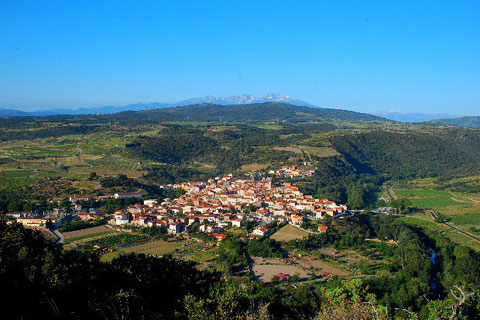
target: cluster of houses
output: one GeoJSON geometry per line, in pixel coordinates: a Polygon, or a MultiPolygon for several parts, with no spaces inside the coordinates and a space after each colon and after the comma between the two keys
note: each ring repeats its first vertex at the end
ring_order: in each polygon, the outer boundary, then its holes
{"type": "MultiPolygon", "coordinates": [[[[90,201],[92,197],[84,196],[73,196],[69,198],[71,205],[69,212],[63,209],[57,208],[50,211],[34,212],[17,212],[5,214],[8,220],[7,223],[17,222],[28,228],[44,228],[49,222],[56,226],[59,226],[65,223],[73,220],[77,218],[83,221],[102,219],[105,217],[98,214],[98,212],[93,208],[84,207],[86,202],[90,201]]],[[[117,199],[133,198],[140,199],[143,197],[143,193],[114,193],[116,194],[105,196],[100,196],[95,198],[96,200],[117,199]]]]}
{"type": "MultiPolygon", "coordinates": [[[[269,235],[270,230],[264,226],[274,221],[296,225],[301,225],[305,220],[308,212],[308,219],[320,220],[327,216],[333,216],[345,213],[348,208],[344,205],[338,205],[332,201],[324,199],[316,199],[312,196],[304,195],[298,188],[289,183],[275,183],[269,178],[258,180],[251,179],[235,180],[231,175],[205,181],[189,182],[165,186],[163,188],[179,188],[185,190],[185,194],[176,199],[165,199],[162,203],[155,200],[144,200],[142,204],[132,205],[122,210],[117,210],[109,221],[110,225],[146,227],[158,226],[165,227],[168,233],[175,234],[186,232],[196,231],[208,233],[220,240],[226,238],[224,230],[239,228],[249,221],[254,221],[257,226],[252,233],[252,237],[269,235]]],[[[27,227],[43,227],[49,221],[58,226],[72,219],[79,219],[85,221],[105,218],[92,208],[88,209],[81,206],[91,199],[85,196],[75,196],[70,198],[74,214],[61,214],[62,209],[54,209],[59,212],[40,217],[20,214],[11,218],[27,227]]],[[[112,198],[143,198],[142,193],[120,193],[107,197],[112,198]]],[[[286,170],[296,170],[294,166],[282,167],[283,172],[291,172],[286,170]]],[[[320,226],[318,232],[326,232],[325,226],[320,226]]]]}
{"type": "Polygon", "coordinates": [[[268,173],[271,175],[273,175],[284,178],[298,178],[302,177],[313,176],[315,172],[315,170],[310,170],[303,168],[298,167],[298,166],[291,165],[289,166],[284,166],[282,167],[277,170],[270,170],[268,173]]]}
{"type": "Polygon", "coordinates": [[[168,232],[174,234],[191,231],[194,225],[201,232],[207,232],[220,239],[224,238],[224,230],[230,228],[240,228],[245,221],[252,220],[257,221],[260,226],[254,229],[252,236],[266,236],[270,231],[263,226],[268,223],[274,221],[290,223],[296,225],[301,225],[306,217],[302,213],[309,212],[312,219],[321,219],[325,217],[344,213],[348,208],[344,205],[338,205],[334,202],[324,199],[316,199],[312,196],[305,195],[295,186],[288,183],[274,184],[271,179],[253,180],[234,180],[231,174],[221,178],[211,179],[206,182],[190,182],[166,186],[172,188],[181,188],[187,192],[177,199],[167,199],[160,203],[155,200],[145,200],[143,204],[133,205],[123,210],[117,211],[109,223],[115,225],[130,225],[142,227],[161,226],[167,228],[168,232]]]}

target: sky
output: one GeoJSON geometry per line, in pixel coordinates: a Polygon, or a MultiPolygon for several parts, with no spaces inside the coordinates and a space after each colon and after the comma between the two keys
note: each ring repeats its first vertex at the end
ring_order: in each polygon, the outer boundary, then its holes
{"type": "Polygon", "coordinates": [[[480,1],[386,1],[287,1],[199,1],[101,1],[1,0],[0,5],[0,107],[27,110],[54,108],[97,107],[107,105],[124,105],[132,103],[171,102],[208,95],[227,96],[242,94],[262,95],[270,93],[281,93],[320,106],[367,112],[390,110],[405,112],[444,113],[480,116],[480,1]]]}

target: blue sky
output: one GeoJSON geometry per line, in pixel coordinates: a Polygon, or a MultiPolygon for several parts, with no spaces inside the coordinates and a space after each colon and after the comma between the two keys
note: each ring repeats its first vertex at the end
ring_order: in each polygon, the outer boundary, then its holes
{"type": "Polygon", "coordinates": [[[140,102],[167,102],[208,95],[221,96],[252,94],[282,93],[321,106],[363,111],[394,110],[406,112],[480,114],[480,1],[215,1],[67,1],[19,1],[1,0],[0,8],[0,108],[14,108],[28,110],[50,107],[94,107],[110,104],[121,105],[140,102]]]}

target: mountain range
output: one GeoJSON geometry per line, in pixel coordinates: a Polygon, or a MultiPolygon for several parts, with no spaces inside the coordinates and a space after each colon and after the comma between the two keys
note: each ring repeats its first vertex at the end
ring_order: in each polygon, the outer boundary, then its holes
{"type": "MultiPolygon", "coordinates": [[[[287,103],[294,106],[301,107],[308,107],[313,109],[330,110],[329,114],[333,114],[334,110],[338,110],[343,115],[345,110],[335,109],[327,109],[316,106],[304,101],[296,99],[286,95],[280,94],[268,94],[263,96],[243,95],[238,95],[227,97],[222,97],[206,96],[197,98],[193,98],[171,103],[163,102],[143,103],[131,104],[123,106],[118,106],[108,105],[103,107],[89,108],[65,109],[54,109],[38,110],[29,112],[15,109],[4,109],[0,108],[0,117],[31,116],[75,115],[85,115],[90,114],[105,115],[125,112],[130,111],[142,111],[149,110],[166,109],[175,107],[206,104],[218,106],[226,106],[256,104],[270,102],[287,103]]],[[[436,114],[414,113],[404,113],[396,111],[381,111],[377,112],[372,112],[373,117],[366,117],[371,120],[377,117],[390,120],[402,122],[421,122],[440,123],[459,126],[464,126],[477,128],[480,127],[478,117],[461,117],[457,115],[444,113],[436,114]]],[[[179,115],[172,115],[173,110],[163,114],[163,118],[173,117],[177,119],[179,115]]],[[[217,119],[220,119],[219,113],[220,109],[215,112],[217,119]]],[[[192,118],[204,118],[201,116],[197,117],[193,115],[192,118]]],[[[366,113],[358,118],[365,118],[366,113]]],[[[348,119],[357,118],[348,116],[348,119]]],[[[161,116],[158,113],[157,118],[161,116]]]]}
{"type": "Polygon", "coordinates": [[[208,96],[183,100],[172,103],[160,102],[131,104],[123,106],[116,106],[110,105],[102,107],[92,108],[64,109],[56,109],[38,110],[29,112],[13,109],[0,109],[0,116],[38,116],[61,115],[73,115],[96,114],[111,114],[126,111],[132,111],[149,110],[167,108],[179,106],[202,104],[205,103],[220,105],[230,105],[247,104],[269,102],[283,102],[297,106],[318,107],[303,101],[281,94],[268,94],[263,96],[241,95],[226,97],[218,97],[208,96]]]}

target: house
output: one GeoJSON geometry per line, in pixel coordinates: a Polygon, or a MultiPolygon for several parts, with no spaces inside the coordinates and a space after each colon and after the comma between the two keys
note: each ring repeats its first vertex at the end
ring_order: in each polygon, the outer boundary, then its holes
{"type": "Polygon", "coordinates": [[[149,216],[143,215],[140,216],[136,218],[138,219],[133,220],[132,223],[133,224],[140,226],[148,226],[148,223],[152,220],[149,216]]]}
{"type": "Polygon", "coordinates": [[[152,207],[158,204],[157,201],[158,200],[151,199],[149,200],[144,200],[144,205],[147,206],[152,207]]]}
{"type": "Polygon", "coordinates": [[[78,218],[82,221],[86,221],[90,220],[95,219],[95,215],[88,212],[83,212],[78,214],[78,218]]]}
{"type": "Polygon", "coordinates": [[[318,232],[322,233],[326,233],[329,228],[328,226],[324,225],[319,225],[318,228],[318,232]]]}
{"type": "Polygon", "coordinates": [[[265,236],[269,234],[270,230],[267,228],[258,227],[254,229],[252,233],[255,235],[261,236],[265,236]]]}
{"type": "Polygon", "coordinates": [[[231,219],[232,226],[233,228],[237,228],[241,227],[241,224],[243,220],[241,219],[233,219],[232,221],[231,219]]]}
{"type": "Polygon", "coordinates": [[[139,193],[115,193],[114,198],[115,196],[115,199],[129,198],[133,198],[140,199],[143,197],[143,194],[139,193]]]}
{"type": "Polygon", "coordinates": [[[180,233],[184,231],[185,229],[185,224],[182,222],[173,222],[175,223],[170,223],[168,226],[168,232],[174,234],[180,233]]]}
{"type": "Polygon", "coordinates": [[[213,236],[219,241],[223,241],[226,237],[227,239],[228,235],[220,233],[212,233],[212,237],[213,236]]]}
{"type": "Polygon", "coordinates": [[[117,225],[121,225],[128,224],[129,222],[129,215],[125,213],[121,212],[120,213],[116,213],[114,216],[114,224],[117,225]]]}
{"type": "Polygon", "coordinates": [[[19,223],[23,225],[24,227],[29,228],[36,228],[43,227],[45,226],[48,219],[44,218],[35,218],[31,217],[29,218],[23,217],[21,218],[17,218],[17,223],[19,223]]]}
{"type": "Polygon", "coordinates": [[[327,214],[325,210],[323,209],[317,209],[315,212],[315,216],[317,220],[323,219],[326,215],[327,214]]]}
{"type": "Polygon", "coordinates": [[[292,224],[297,225],[301,225],[303,222],[303,217],[298,215],[293,215],[292,214],[291,219],[292,224]]]}
{"type": "Polygon", "coordinates": [[[89,197],[85,196],[74,196],[69,198],[70,202],[74,203],[74,204],[79,201],[89,201],[90,199],[89,197]]]}

